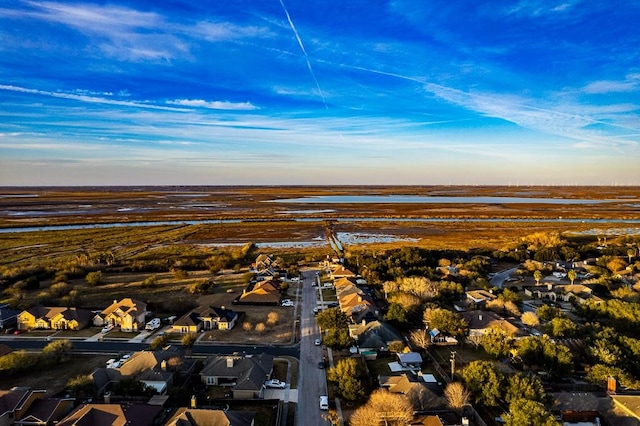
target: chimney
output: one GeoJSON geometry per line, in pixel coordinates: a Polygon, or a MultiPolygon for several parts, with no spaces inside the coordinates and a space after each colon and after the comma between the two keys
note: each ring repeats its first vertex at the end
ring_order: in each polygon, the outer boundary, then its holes
{"type": "Polygon", "coordinates": [[[104,395],[104,403],[106,404],[110,404],[111,402],[111,398],[110,400],[111,394],[111,392],[105,392],[104,395]]]}
{"type": "Polygon", "coordinates": [[[113,304],[116,304],[117,302],[117,301],[115,298],[113,301],[113,304]]]}
{"type": "Polygon", "coordinates": [[[190,402],[190,407],[195,409],[197,407],[197,403],[196,396],[194,395],[192,395],[190,402]]]}
{"type": "Polygon", "coordinates": [[[232,368],[234,365],[234,359],[231,357],[227,357],[226,362],[227,368],[232,368]]]}
{"type": "Polygon", "coordinates": [[[224,305],[222,305],[221,308],[223,311],[226,310],[224,305]]]}
{"type": "Polygon", "coordinates": [[[479,314],[479,318],[478,316],[479,321],[482,321],[483,317],[482,314],[479,314]]]}
{"type": "Polygon", "coordinates": [[[161,365],[161,369],[162,371],[166,371],[167,369],[167,362],[166,360],[162,360],[161,365]]]}

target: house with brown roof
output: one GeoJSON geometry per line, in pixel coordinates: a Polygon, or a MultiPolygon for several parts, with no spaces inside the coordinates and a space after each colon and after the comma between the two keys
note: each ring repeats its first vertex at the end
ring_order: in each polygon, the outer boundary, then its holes
{"type": "Polygon", "coordinates": [[[90,324],[93,313],[89,310],[72,307],[51,307],[35,306],[21,312],[17,317],[17,327],[20,329],[39,329],[78,330],[83,328],[90,324]]]}
{"type": "Polygon", "coordinates": [[[146,304],[138,300],[130,298],[125,298],[119,301],[114,300],[112,304],[94,317],[93,322],[95,326],[102,326],[110,324],[116,327],[120,327],[121,331],[131,332],[145,329],[145,324],[146,304]]]}
{"type": "Polygon", "coordinates": [[[263,398],[264,392],[264,382],[270,379],[273,369],[273,355],[263,353],[258,355],[216,355],[208,358],[200,374],[201,379],[204,384],[208,386],[225,386],[230,388],[234,399],[248,399],[263,398]]]}
{"type": "Polygon", "coordinates": [[[239,316],[237,312],[223,307],[205,306],[201,306],[184,315],[173,323],[171,328],[173,332],[182,333],[196,333],[202,330],[211,330],[215,329],[224,330],[230,330],[235,326],[239,316]]]}
{"type": "Polygon", "coordinates": [[[414,406],[414,410],[423,411],[429,409],[441,409],[447,406],[446,400],[442,397],[437,396],[433,391],[428,388],[424,382],[418,380],[414,377],[406,374],[402,374],[397,376],[378,376],[380,388],[386,389],[391,393],[404,395],[408,397],[414,406]]]}
{"type": "Polygon", "coordinates": [[[177,372],[186,377],[193,369],[195,365],[195,361],[190,359],[182,359],[175,372],[169,364],[171,359],[179,356],[174,352],[168,351],[140,351],[133,354],[120,366],[116,368],[97,368],[91,375],[99,395],[104,393],[114,384],[126,377],[133,377],[142,382],[147,386],[155,389],[158,394],[165,394],[174,382],[175,373],[177,372]]]}
{"type": "Polygon", "coordinates": [[[19,426],[34,426],[32,425],[46,426],[55,425],[74,409],[75,398],[46,398],[44,399],[36,399],[27,410],[21,418],[14,421],[14,425],[19,426]]]}
{"type": "Polygon", "coordinates": [[[220,410],[198,409],[182,407],[178,409],[164,425],[169,426],[254,426],[255,412],[245,411],[236,411],[230,410],[226,411],[220,410]]]}
{"type": "Polygon", "coordinates": [[[280,305],[281,295],[277,281],[271,280],[267,281],[262,281],[249,284],[247,288],[243,290],[243,294],[236,298],[233,302],[235,304],[258,305],[280,305]]]}
{"type": "Polygon", "coordinates": [[[357,277],[356,276],[356,274],[351,271],[343,266],[344,265],[335,265],[332,269],[330,275],[331,279],[335,280],[341,278],[357,277]]]}
{"type": "Polygon", "coordinates": [[[27,387],[15,387],[8,390],[0,390],[0,426],[8,426],[14,424],[14,419],[22,418],[34,402],[39,399],[44,399],[46,394],[46,390],[33,390],[27,387]]]}
{"type": "Polygon", "coordinates": [[[487,303],[493,300],[497,299],[497,296],[485,290],[472,290],[466,292],[466,298],[468,302],[473,304],[476,309],[484,309],[487,303]]]}
{"type": "Polygon", "coordinates": [[[498,328],[514,336],[526,336],[528,333],[508,320],[491,311],[485,311],[475,310],[473,311],[464,312],[460,314],[469,326],[469,336],[471,337],[485,334],[491,328],[498,328]]]}
{"type": "Polygon", "coordinates": [[[58,426],[148,426],[152,426],[156,424],[157,420],[164,411],[162,406],[156,406],[145,404],[82,404],[66,417],[59,422],[58,426]]]}

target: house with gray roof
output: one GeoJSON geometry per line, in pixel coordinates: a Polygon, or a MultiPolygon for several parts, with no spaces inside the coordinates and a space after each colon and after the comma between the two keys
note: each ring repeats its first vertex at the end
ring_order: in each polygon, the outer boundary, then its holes
{"type": "Polygon", "coordinates": [[[222,386],[230,388],[234,399],[250,399],[263,398],[264,390],[264,382],[270,379],[273,369],[273,355],[263,353],[258,355],[216,355],[208,358],[205,365],[200,373],[201,381],[208,386],[222,386]]]}

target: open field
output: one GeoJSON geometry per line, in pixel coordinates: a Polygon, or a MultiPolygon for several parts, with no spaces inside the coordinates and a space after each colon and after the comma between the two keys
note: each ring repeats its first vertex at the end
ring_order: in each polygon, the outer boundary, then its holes
{"type": "Polygon", "coordinates": [[[282,220],[315,217],[330,218],[403,218],[433,217],[438,218],[519,218],[554,219],[559,217],[584,219],[591,218],[622,218],[637,217],[640,189],[636,187],[509,187],[476,186],[338,187],[139,187],[69,188],[0,188],[0,204],[3,208],[0,217],[0,228],[23,226],[148,221],[219,220],[229,219],[282,220]],[[373,195],[377,196],[398,195],[414,195],[434,197],[480,197],[519,197],[603,200],[615,200],[605,203],[576,204],[487,202],[435,203],[390,203],[380,199],[374,203],[353,203],[311,204],[304,202],[274,202],[283,199],[328,195],[373,195]]]}
{"type": "Polygon", "coordinates": [[[59,364],[51,365],[29,371],[23,372],[18,375],[10,376],[0,376],[0,389],[9,389],[15,386],[25,386],[34,389],[47,389],[47,396],[54,396],[65,390],[68,380],[76,376],[84,374],[89,374],[99,367],[103,367],[105,363],[112,356],[102,355],[80,355],[74,354],[70,359],[59,364]]]}

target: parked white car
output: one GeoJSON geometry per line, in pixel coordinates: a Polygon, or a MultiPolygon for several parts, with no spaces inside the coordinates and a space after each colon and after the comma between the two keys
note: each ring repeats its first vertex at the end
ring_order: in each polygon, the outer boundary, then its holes
{"type": "Polygon", "coordinates": [[[293,307],[294,305],[294,303],[290,300],[288,299],[286,299],[281,302],[281,306],[286,307],[293,307]]]}
{"type": "Polygon", "coordinates": [[[286,387],[286,383],[281,381],[277,379],[272,379],[270,380],[269,380],[264,383],[265,387],[270,388],[276,388],[283,389],[286,387]]]}
{"type": "Polygon", "coordinates": [[[104,326],[101,331],[103,333],[107,333],[113,329],[115,327],[111,324],[108,324],[104,326]]]}
{"type": "Polygon", "coordinates": [[[154,330],[160,327],[161,322],[159,318],[154,318],[146,324],[145,329],[148,330],[154,330]]]}

